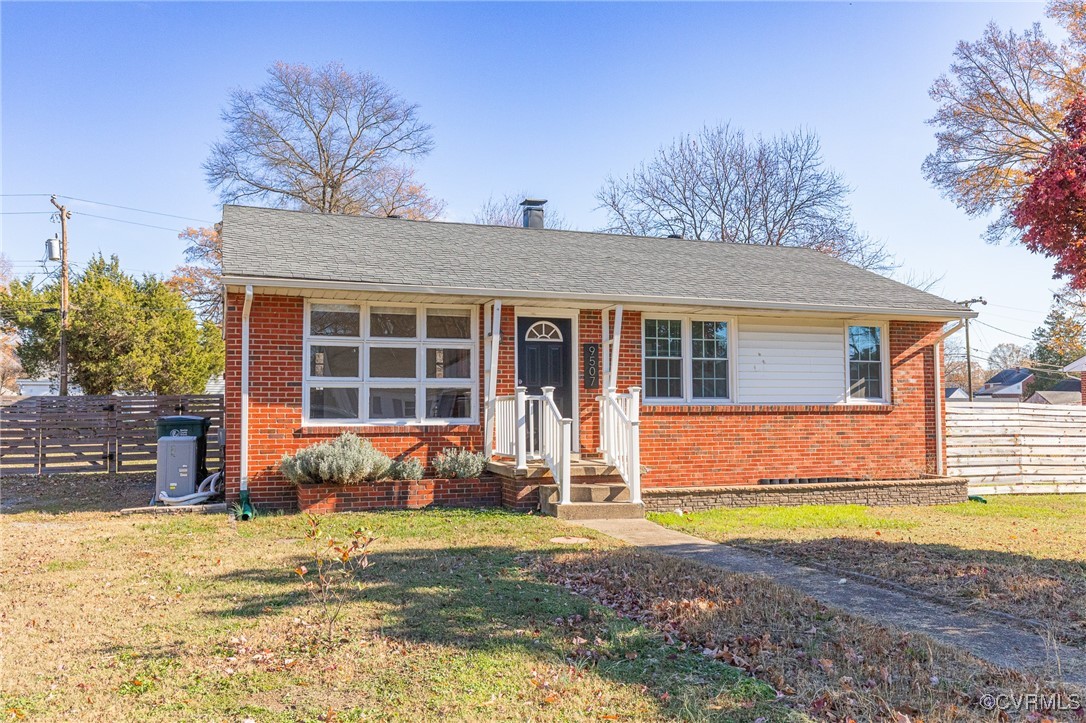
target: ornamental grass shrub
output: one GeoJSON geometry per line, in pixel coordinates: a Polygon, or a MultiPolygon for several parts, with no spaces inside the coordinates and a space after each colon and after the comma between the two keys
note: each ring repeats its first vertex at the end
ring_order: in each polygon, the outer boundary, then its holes
{"type": "Polygon", "coordinates": [[[314,444],[299,451],[293,455],[284,455],[280,462],[280,470],[293,484],[320,484],[325,483],[345,485],[384,478],[389,473],[392,461],[388,456],[375,449],[369,441],[345,432],[334,440],[314,444]]]}
{"type": "Polygon", "coordinates": [[[440,478],[478,478],[486,467],[486,459],[483,454],[457,447],[445,449],[435,457],[434,462],[435,474],[440,478]]]}

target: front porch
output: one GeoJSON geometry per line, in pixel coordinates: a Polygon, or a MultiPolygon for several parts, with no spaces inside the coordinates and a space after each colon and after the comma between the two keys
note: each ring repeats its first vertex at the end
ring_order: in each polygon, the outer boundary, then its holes
{"type": "Polygon", "coordinates": [[[484,449],[491,472],[506,479],[541,482],[538,489],[540,508],[546,513],[566,519],[642,517],[640,446],[640,387],[632,386],[623,394],[617,388],[622,319],[621,305],[600,310],[600,342],[577,348],[580,314],[571,310],[566,318],[561,310],[520,306],[503,310],[503,301],[495,300],[484,306],[484,449]],[[586,444],[587,430],[597,431],[599,435],[586,444]]]}

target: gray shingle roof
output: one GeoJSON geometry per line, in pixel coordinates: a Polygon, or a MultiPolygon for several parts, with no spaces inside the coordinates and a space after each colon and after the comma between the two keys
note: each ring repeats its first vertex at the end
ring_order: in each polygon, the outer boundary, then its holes
{"type": "Polygon", "coordinates": [[[401,287],[415,293],[420,286],[438,293],[485,293],[624,301],[652,301],[760,308],[819,308],[955,318],[972,314],[967,308],[812,250],[566,231],[332,215],[228,205],[223,211],[223,271],[228,283],[242,279],[345,282],[401,287]]]}

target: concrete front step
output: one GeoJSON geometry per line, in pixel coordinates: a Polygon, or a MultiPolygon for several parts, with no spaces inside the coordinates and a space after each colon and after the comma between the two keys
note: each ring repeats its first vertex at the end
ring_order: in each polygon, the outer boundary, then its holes
{"type": "MultiPolygon", "coordinates": [[[[490,460],[487,465],[489,471],[500,476],[510,478],[538,478],[553,479],[551,472],[545,463],[540,460],[528,460],[526,470],[517,470],[514,461],[502,458],[490,460]]],[[[612,466],[606,464],[601,459],[587,458],[575,458],[571,460],[570,469],[571,477],[601,477],[618,476],[618,471],[612,466]]]]}
{"type": "Polygon", "coordinates": [[[571,501],[565,504],[558,504],[558,491],[556,485],[541,485],[539,491],[541,512],[562,520],[640,519],[644,517],[644,505],[629,503],[629,492],[625,485],[595,484],[572,484],[570,492],[571,501]]]}
{"type": "MultiPolygon", "coordinates": [[[[629,502],[630,496],[628,488],[622,483],[601,483],[587,484],[571,483],[570,488],[570,502],[629,502]]],[[[557,484],[545,484],[539,486],[540,503],[548,502],[557,505],[559,495],[557,484]]]]}

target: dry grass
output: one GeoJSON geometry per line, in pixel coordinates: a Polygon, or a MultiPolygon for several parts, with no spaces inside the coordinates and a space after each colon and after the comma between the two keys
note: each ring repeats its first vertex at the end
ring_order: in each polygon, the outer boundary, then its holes
{"type": "Polygon", "coordinates": [[[741,668],[772,685],[800,711],[816,719],[832,720],[941,721],[991,721],[994,714],[978,704],[983,694],[1016,693],[1046,690],[1030,677],[998,669],[957,650],[920,637],[895,632],[831,610],[813,600],[761,579],[725,573],[716,569],[647,552],[630,550],[568,554],[543,564],[545,576],[660,632],[669,640],[741,668]]]}
{"type": "MultiPolygon", "coordinates": [[[[32,720],[139,721],[496,720],[792,720],[795,714],[775,699],[773,689],[732,667],[677,648],[650,630],[530,573],[539,560],[569,550],[548,540],[569,530],[555,520],[495,511],[432,511],[333,516],[327,523],[341,533],[360,526],[378,535],[361,594],[346,606],[334,645],[319,642],[313,625],[317,612],[292,570],[305,561],[304,520],[296,516],[262,516],[249,523],[233,523],[224,516],[112,516],[97,512],[6,514],[0,520],[4,551],[0,580],[0,631],[3,659],[0,669],[0,711],[6,717],[32,720]]],[[[609,543],[593,539],[581,549],[604,549],[609,543]]]]}
{"type": "Polygon", "coordinates": [[[249,523],[233,523],[224,516],[116,517],[99,508],[142,503],[149,481],[79,477],[28,484],[0,521],[3,554],[0,572],[0,714],[32,720],[126,721],[509,720],[656,720],[787,721],[808,719],[879,718],[917,710],[925,720],[984,719],[973,703],[979,690],[1031,691],[1034,683],[912,636],[897,636],[845,617],[767,583],[626,551],[586,530],[589,541],[573,549],[550,541],[571,531],[555,520],[496,511],[436,511],[333,516],[328,523],[338,531],[364,527],[378,535],[361,595],[347,604],[336,643],[319,643],[313,628],[316,611],[292,570],[305,561],[304,520],[296,516],[262,516],[249,523]]]}
{"type": "Polygon", "coordinates": [[[668,513],[652,516],[658,522],[708,539],[753,547],[803,562],[811,562],[885,579],[966,607],[994,610],[1043,623],[1061,643],[1086,647],[1086,495],[1030,495],[991,497],[987,504],[974,503],[928,507],[897,507],[827,506],[733,509],[681,515],[668,513]]]}

